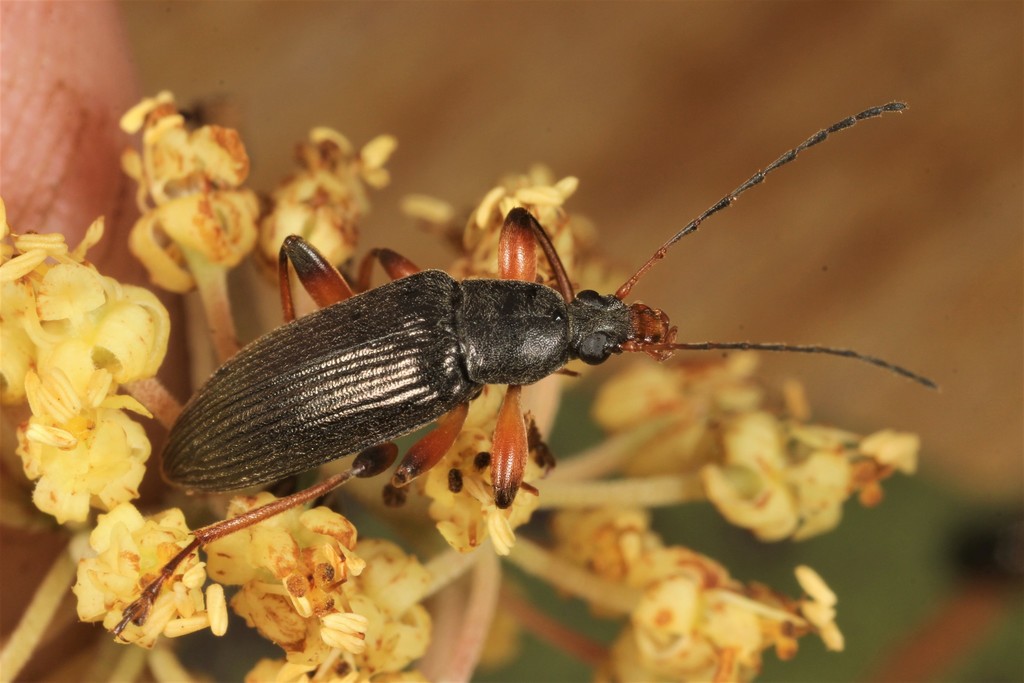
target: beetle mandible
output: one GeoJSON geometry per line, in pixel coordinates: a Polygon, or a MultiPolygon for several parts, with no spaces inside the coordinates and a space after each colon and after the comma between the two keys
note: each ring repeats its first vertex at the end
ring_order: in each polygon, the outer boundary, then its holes
{"type": "Polygon", "coordinates": [[[830,354],[860,359],[934,388],[932,381],[879,358],[832,347],[740,342],[676,343],[676,330],[663,312],[640,303],[623,303],[634,285],[676,242],[804,150],[861,120],[905,109],[905,103],[895,102],[863,111],[823,129],[758,172],[671,237],[612,295],[574,289],[546,231],[526,208],[513,208],[506,216],[499,242],[499,279],[456,281],[440,270],[421,271],[403,256],[384,248],[371,251],[360,264],[357,295],[340,273],[300,236],[286,237],[279,253],[280,293],[287,324],[254,341],[217,370],[186,406],[173,427],[162,460],[165,478],[176,485],[202,491],[227,491],[275,481],[358,451],[352,468],[317,485],[236,518],[196,530],[194,539],[127,610],[114,632],[143,621],[162,584],[189,554],[215,539],[320,496],[354,476],[372,476],[388,468],[398,452],[390,440],[436,421],[438,426],[412,446],[396,470],[391,483],[402,487],[435,465],[452,446],[466,418],[469,402],[488,384],[507,384],[494,435],[490,466],[496,506],[509,508],[521,486],[527,451],[527,432],[520,404],[521,388],[558,371],[572,359],[596,365],[621,352],[644,352],[661,361],[678,349],[748,349],[830,354]],[[320,310],[296,320],[290,291],[289,262],[320,310]],[[537,283],[536,249],[539,245],[554,273],[557,289],[537,283]],[[393,281],[368,291],[370,270],[378,260],[393,281]]]}

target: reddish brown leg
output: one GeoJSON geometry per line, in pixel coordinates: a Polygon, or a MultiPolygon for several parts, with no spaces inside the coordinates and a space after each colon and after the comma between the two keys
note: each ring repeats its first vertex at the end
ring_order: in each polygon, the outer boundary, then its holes
{"type": "Polygon", "coordinates": [[[256,524],[270,517],[325,495],[353,477],[363,478],[375,476],[389,468],[397,456],[397,447],[389,442],[363,451],[356,456],[351,468],[333,476],[316,485],[249,511],[239,516],[203,527],[193,531],[194,539],[162,568],[158,577],[147,586],[140,597],[125,609],[122,619],[111,632],[117,637],[131,623],[143,625],[163,585],[173,574],[178,565],[199,549],[218,539],[256,524]]]}
{"type": "Polygon", "coordinates": [[[497,423],[492,441],[491,472],[496,506],[503,509],[511,505],[522,483],[528,451],[527,431],[520,403],[521,385],[509,385],[499,411],[497,423]]]}
{"type": "Polygon", "coordinates": [[[499,267],[504,279],[521,279],[531,282],[536,281],[536,246],[540,246],[553,271],[557,284],[557,289],[568,304],[576,297],[565,269],[548,234],[533,215],[524,208],[518,207],[513,209],[507,214],[499,240],[499,267]],[[513,274],[520,270],[529,277],[519,277],[513,274]]]}
{"type": "Polygon", "coordinates": [[[407,258],[389,249],[388,248],[373,249],[364,256],[361,262],[358,274],[357,285],[361,291],[369,290],[372,270],[374,260],[379,261],[387,274],[393,280],[399,279],[420,272],[420,269],[407,258]]]}
{"type": "Polygon", "coordinates": [[[396,470],[391,483],[397,487],[404,486],[434,466],[452,446],[461,431],[468,413],[469,403],[462,403],[439,419],[436,428],[415,443],[408,451],[396,470]]]}
{"type": "Polygon", "coordinates": [[[283,241],[279,254],[279,279],[281,302],[285,320],[288,322],[295,319],[288,265],[289,260],[295,270],[300,282],[319,307],[324,307],[342,301],[353,296],[354,292],[336,268],[331,264],[307,241],[296,235],[290,235],[283,241]]]}
{"type": "Polygon", "coordinates": [[[528,219],[523,220],[523,213],[512,211],[507,217],[500,234],[498,248],[499,272],[501,279],[511,279],[535,282],[537,273],[536,239],[528,219]]]}

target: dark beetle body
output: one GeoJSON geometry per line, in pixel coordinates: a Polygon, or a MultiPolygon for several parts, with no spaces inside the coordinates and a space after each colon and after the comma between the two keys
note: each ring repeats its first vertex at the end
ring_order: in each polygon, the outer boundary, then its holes
{"type": "Polygon", "coordinates": [[[186,406],[171,432],[162,463],[167,480],[193,490],[226,491],[278,480],[414,431],[474,397],[485,384],[529,384],[549,375],[575,357],[594,363],[604,361],[629,335],[628,309],[616,298],[583,291],[569,304],[547,286],[511,280],[470,280],[459,283],[441,271],[425,271],[395,281],[293,321],[252,342],[220,368],[186,406]]]}

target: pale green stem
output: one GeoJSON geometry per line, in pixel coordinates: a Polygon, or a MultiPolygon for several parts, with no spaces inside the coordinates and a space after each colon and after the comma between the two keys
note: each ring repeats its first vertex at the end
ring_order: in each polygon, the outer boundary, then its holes
{"type": "Polygon", "coordinates": [[[546,644],[570,655],[593,668],[597,668],[608,657],[608,646],[573,630],[536,606],[517,591],[509,589],[507,585],[502,588],[500,597],[502,608],[519,622],[522,627],[546,644]]]}
{"type": "Polygon", "coordinates": [[[594,605],[619,613],[630,613],[642,597],[640,591],[625,585],[605,580],[571,562],[556,556],[546,550],[522,537],[518,537],[515,546],[507,559],[524,571],[545,581],[555,587],[582,599],[594,605]]]}
{"type": "Polygon", "coordinates": [[[451,646],[450,657],[438,680],[459,683],[471,680],[483,650],[497,607],[502,575],[500,562],[488,544],[473,554],[481,555],[480,559],[475,563],[465,615],[460,630],[451,646]]]}
{"type": "Polygon", "coordinates": [[[429,605],[432,631],[429,647],[423,657],[418,661],[417,667],[427,680],[440,680],[441,672],[446,669],[450,658],[450,643],[454,642],[461,628],[467,598],[466,581],[456,581],[449,584],[435,594],[429,605]]]}
{"type": "Polygon", "coordinates": [[[159,641],[157,645],[150,653],[148,659],[149,669],[158,683],[189,683],[195,679],[181,663],[169,646],[165,645],[163,641],[159,641]]]}
{"type": "Polygon", "coordinates": [[[546,439],[550,434],[556,419],[560,404],[564,382],[564,377],[552,375],[534,384],[525,386],[522,397],[522,408],[532,416],[535,424],[542,437],[546,439]]]}
{"type": "Polygon", "coordinates": [[[227,269],[209,262],[201,255],[184,248],[183,252],[190,270],[195,280],[205,313],[207,322],[218,359],[222,363],[235,354],[239,347],[227,286],[227,269]]]}
{"type": "MultiPolygon", "coordinates": [[[[91,671],[91,677],[87,677],[83,680],[101,680],[127,682],[138,680],[150,654],[148,650],[134,646],[114,645],[119,651],[112,667],[94,666],[91,671]]],[[[98,666],[106,662],[97,662],[98,666]]]]}
{"type": "Polygon", "coordinates": [[[538,507],[552,509],[607,507],[611,503],[634,506],[649,507],[667,506],[705,500],[703,487],[698,474],[667,475],[604,481],[541,481],[538,486],[541,493],[538,507]]]}
{"type": "Polygon", "coordinates": [[[457,580],[486,554],[492,552],[492,548],[488,545],[469,553],[461,553],[450,549],[439,554],[430,559],[424,566],[431,577],[431,582],[426,586],[420,600],[426,599],[457,580]]]}
{"type": "Polygon", "coordinates": [[[127,393],[144,405],[163,426],[169,429],[181,413],[182,406],[167,390],[157,378],[153,377],[128,383],[123,386],[127,393]]]}
{"type": "Polygon", "coordinates": [[[43,579],[25,610],[20,621],[11,634],[0,653],[0,670],[5,681],[13,681],[26,663],[42,640],[46,629],[49,625],[69,588],[75,573],[76,565],[66,549],[59,554],[43,579]]]}
{"type": "Polygon", "coordinates": [[[728,602],[750,612],[771,620],[791,623],[802,626],[808,625],[806,620],[799,616],[757,601],[735,592],[724,589],[708,590],[709,596],[713,595],[723,602],[728,602]]]}
{"type": "Polygon", "coordinates": [[[639,455],[638,450],[676,419],[671,417],[653,418],[639,427],[604,440],[596,446],[576,454],[560,457],[558,464],[546,481],[560,481],[594,479],[619,470],[624,462],[639,455]]]}

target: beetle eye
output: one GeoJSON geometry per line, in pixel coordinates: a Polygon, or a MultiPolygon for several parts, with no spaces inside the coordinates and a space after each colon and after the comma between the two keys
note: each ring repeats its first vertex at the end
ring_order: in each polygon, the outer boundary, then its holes
{"type": "Polygon", "coordinates": [[[579,355],[580,359],[589,364],[599,364],[605,361],[610,355],[610,349],[608,349],[608,335],[602,332],[594,332],[583,339],[580,344],[579,351],[579,355]]]}

